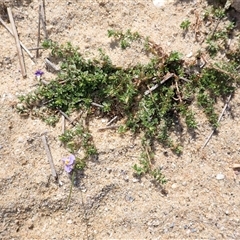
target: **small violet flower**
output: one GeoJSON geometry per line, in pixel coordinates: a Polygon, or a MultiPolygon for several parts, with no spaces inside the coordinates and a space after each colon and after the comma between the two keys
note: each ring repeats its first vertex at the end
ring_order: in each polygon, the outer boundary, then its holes
{"type": "Polygon", "coordinates": [[[39,81],[44,73],[43,71],[39,70],[38,69],[35,73],[36,78],[37,78],[39,81]]]}
{"type": "Polygon", "coordinates": [[[64,164],[64,170],[68,173],[69,173],[73,170],[75,161],[75,156],[71,154],[71,155],[67,157],[62,159],[62,160],[64,164]]]}

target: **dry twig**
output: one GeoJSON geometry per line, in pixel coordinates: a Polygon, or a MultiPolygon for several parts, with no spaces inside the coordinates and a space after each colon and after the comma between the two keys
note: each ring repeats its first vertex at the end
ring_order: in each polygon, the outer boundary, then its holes
{"type": "Polygon", "coordinates": [[[190,80],[188,80],[188,79],[183,77],[179,77],[179,79],[185,81],[186,82],[190,82],[190,80]]]}
{"type": "Polygon", "coordinates": [[[74,126],[75,126],[74,121],[70,119],[67,115],[67,114],[60,110],[58,110],[70,123],[71,124],[74,126]]]}
{"type": "Polygon", "coordinates": [[[36,58],[40,57],[39,56],[39,51],[40,37],[40,29],[41,15],[41,5],[39,5],[39,11],[38,26],[38,34],[37,43],[36,58]]]}
{"type": "Polygon", "coordinates": [[[42,47],[32,47],[34,48],[29,48],[29,51],[40,49],[45,49],[42,47]]]}
{"type": "MultiPolygon", "coordinates": [[[[30,57],[33,62],[35,63],[34,60],[34,56],[29,52],[31,51],[28,51],[32,49],[27,49],[27,48],[20,40],[19,42],[21,46],[30,57]]],[[[14,35],[12,31],[6,24],[0,16],[0,21],[4,27],[8,30],[8,31],[14,38],[14,35]]]]}
{"type": "Polygon", "coordinates": [[[217,19],[219,20],[217,21],[215,26],[211,34],[210,40],[211,39],[213,38],[216,31],[221,21],[221,19],[217,19]]]}
{"type": "Polygon", "coordinates": [[[176,91],[177,97],[178,95],[178,99],[181,103],[182,101],[181,92],[180,92],[177,81],[175,81],[176,91]]]}
{"type": "Polygon", "coordinates": [[[106,125],[107,126],[109,126],[113,121],[117,119],[117,116],[116,116],[110,120],[106,125]]]}
{"type": "MultiPolygon", "coordinates": [[[[226,103],[222,111],[221,115],[220,115],[218,120],[217,122],[218,124],[221,120],[224,114],[224,113],[226,110],[231,99],[232,95],[231,94],[228,98],[226,103]]],[[[212,136],[216,130],[216,128],[214,128],[207,139],[206,140],[202,147],[201,146],[201,150],[206,147],[206,146],[210,140],[212,136]]]]}
{"type": "Polygon", "coordinates": [[[94,106],[101,108],[105,107],[104,106],[100,104],[93,102],[91,102],[91,105],[94,106]]]}
{"type": "Polygon", "coordinates": [[[47,58],[45,58],[45,62],[47,66],[50,66],[53,70],[57,72],[60,71],[59,67],[57,66],[53,63],[47,58]]]}
{"type": "Polygon", "coordinates": [[[44,38],[47,39],[48,39],[48,36],[46,28],[46,22],[45,7],[45,1],[43,0],[43,2],[41,4],[41,10],[40,17],[43,28],[44,34],[44,38]]]}
{"type": "Polygon", "coordinates": [[[44,145],[46,152],[48,160],[50,164],[51,169],[53,177],[54,177],[56,181],[58,177],[56,172],[52,157],[51,152],[47,143],[46,137],[44,134],[42,137],[42,141],[44,145]]]}
{"type": "Polygon", "coordinates": [[[21,71],[23,77],[25,78],[27,76],[24,62],[22,50],[18,36],[17,30],[15,24],[12,13],[11,8],[7,8],[9,18],[12,28],[13,33],[15,40],[17,48],[18,55],[20,63],[21,71]]]}
{"type": "Polygon", "coordinates": [[[62,115],[62,134],[66,133],[65,132],[66,126],[65,121],[65,117],[66,116],[62,115]]]}
{"type": "Polygon", "coordinates": [[[175,73],[170,73],[168,72],[164,77],[162,81],[161,80],[160,84],[156,84],[150,88],[148,88],[150,89],[146,91],[145,90],[144,95],[148,95],[149,94],[157,88],[168,80],[175,75],[173,74],[175,73]]]}
{"type": "Polygon", "coordinates": [[[150,155],[151,149],[149,145],[148,145],[146,146],[145,147],[145,151],[147,155],[148,161],[151,168],[152,166],[152,159],[150,155]]]}
{"type": "Polygon", "coordinates": [[[114,129],[119,128],[119,125],[111,125],[113,126],[102,127],[104,128],[99,128],[98,131],[102,131],[110,129],[114,129]]]}

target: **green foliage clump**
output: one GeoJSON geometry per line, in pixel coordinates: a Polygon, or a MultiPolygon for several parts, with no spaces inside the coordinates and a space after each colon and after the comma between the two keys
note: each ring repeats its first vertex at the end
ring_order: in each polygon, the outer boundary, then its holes
{"type": "Polygon", "coordinates": [[[184,31],[188,31],[189,27],[191,23],[188,19],[186,20],[185,20],[180,24],[180,28],[184,30],[184,31]]]}
{"type": "Polygon", "coordinates": [[[141,177],[145,174],[149,174],[153,178],[154,182],[155,182],[162,185],[163,184],[164,184],[168,181],[162,173],[160,168],[153,168],[154,156],[154,152],[152,151],[150,142],[145,138],[144,140],[143,138],[142,145],[144,150],[143,151],[140,158],[140,165],[135,164],[133,167],[136,176],[140,178],[141,177]]]}
{"type": "Polygon", "coordinates": [[[132,34],[131,30],[128,29],[125,34],[121,31],[112,30],[108,30],[108,37],[113,37],[118,40],[122,49],[125,49],[130,46],[133,41],[141,40],[141,37],[138,32],[133,32],[132,34]]]}
{"type": "Polygon", "coordinates": [[[97,151],[92,141],[92,137],[88,130],[84,128],[81,124],[79,124],[72,129],[70,130],[66,130],[63,134],[59,136],[60,141],[63,143],[64,143],[71,153],[77,152],[82,146],[86,153],[86,155],[87,157],[97,154],[97,151]]]}
{"type": "Polygon", "coordinates": [[[232,21],[225,19],[226,15],[226,9],[224,8],[210,8],[205,12],[203,20],[206,21],[213,23],[213,28],[211,29],[210,27],[210,32],[206,39],[207,46],[206,49],[212,58],[216,56],[218,52],[227,50],[228,48],[228,41],[232,34],[235,27],[235,25],[232,21]]]}
{"type": "MultiPolygon", "coordinates": [[[[44,48],[51,50],[52,57],[61,62],[61,69],[56,78],[46,84],[40,82],[38,87],[34,92],[20,98],[22,105],[18,108],[21,113],[31,113],[54,124],[60,115],[60,111],[70,114],[74,111],[86,111],[90,115],[99,114],[110,116],[117,115],[126,119],[125,125],[121,126],[120,130],[130,130],[136,133],[143,132],[144,136],[143,147],[148,142],[149,150],[144,150],[140,162],[141,166],[134,165],[134,169],[138,175],[148,173],[158,182],[162,184],[166,181],[160,170],[152,168],[152,161],[153,145],[155,141],[162,143],[165,147],[169,147],[177,154],[181,154],[182,150],[181,143],[175,142],[170,138],[170,133],[176,133],[175,127],[183,118],[188,128],[193,130],[197,128],[197,120],[194,113],[190,108],[191,102],[189,98],[197,100],[198,104],[203,110],[214,128],[217,126],[217,116],[214,106],[218,99],[223,99],[234,91],[234,85],[237,80],[231,69],[238,57],[236,57],[225,67],[215,67],[211,66],[194,74],[189,70],[192,66],[186,67],[180,53],[172,52],[168,55],[162,52],[160,46],[146,38],[142,38],[138,33],[133,33],[129,30],[125,33],[109,30],[108,35],[120,41],[120,45],[123,49],[129,46],[132,41],[143,39],[147,40],[142,44],[147,44],[147,49],[153,56],[147,65],[139,64],[125,68],[113,65],[110,59],[103,51],[99,49],[99,57],[91,60],[84,58],[78,50],[69,43],[61,45],[49,40],[43,43],[44,48]],[[97,103],[101,107],[95,107],[93,103],[97,103]]],[[[83,168],[87,158],[97,153],[93,143],[88,128],[79,125],[61,135],[60,139],[68,147],[71,152],[77,152],[82,146],[86,156],[79,164],[79,168],[83,168]]]]}

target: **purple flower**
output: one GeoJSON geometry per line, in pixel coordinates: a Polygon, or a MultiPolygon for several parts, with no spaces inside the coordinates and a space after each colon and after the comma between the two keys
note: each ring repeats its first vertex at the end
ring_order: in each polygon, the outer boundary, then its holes
{"type": "Polygon", "coordinates": [[[35,75],[39,80],[41,77],[44,73],[43,71],[39,70],[38,69],[35,73],[35,75]]]}
{"type": "Polygon", "coordinates": [[[68,173],[69,173],[73,170],[75,161],[75,156],[71,154],[70,156],[62,159],[62,160],[64,164],[64,170],[68,173]]]}

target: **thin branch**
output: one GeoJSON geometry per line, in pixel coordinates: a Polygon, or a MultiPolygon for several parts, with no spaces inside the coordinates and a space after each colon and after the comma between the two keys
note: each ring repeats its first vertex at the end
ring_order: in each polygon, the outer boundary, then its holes
{"type": "Polygon", "coordinates": [[[98,131],[102,131],[110,129],[114,129],[119,128],[119,125],[111,125],[113,126],[102,127],[104,128],[99,128],[98,131]]]}
{"type": "Polygon", "coordinates": [[[46,39],[48,39],[48,36],[46,28],[46,23],[45,8],[45,2],[44,0],[41,4],[41,9],[40,18],[41,20],[44,33],[45,40],[46,39]]]}
{"type": "Polygon", "coordinates": [[[11,8],[7,8],[9,18],[12,28],[13,33],[15,40],[17,48],[18,55],[20,63],[21,71],[23,77],[25,78],[27,76],[24,62],[23,57],[22,49],[20,43],[18,36],[17,30],[15,24],[12,13],[11,8]]]}
{"type": "Polygon", "coordinates": [[[80,117],[81,119],[81,117],[83,113],[83,111],[80,111],[77,116],[73,119],[73,122],[77,121],[80,117]]]}
{"type": "Polygon", "coordinates": [[[29,48],[29,51],[40,49],[45,49],[42,47],[32,47],[34,48],[29,48]]]}
{"type": "Polygon", "coordinates": [[[145,146],[145,149],[147,156],[150,167],[152,166],[152,159],[150,155],[149,150],[150,146],[145,146]]]}
{"type": "Polygon", "coordinates": [[[117,119],[118,116],[116,116],[110,120],[106,125],[107,126],[109,126],[113,121],[117,119]]]}
{"type": "Polygon", "coordinates": [[[41,17],[41,5],[39,5],[39,11],[38,26],[38,32],[37,43],[36,58],[40,57],[39,56],[39,51],[40,37],[40,31],[41,17]]]}
{"type": "Polygon", "coordinates": [[[230,76],[231,77],[235,80],[236,80],[236,76],[227,71],[223,70],[224,69],[219,68],[216,66],[212,64],[209,66],[216,70],[220,72],[230,76]]]}
{"type": "Polygon", "coordinates": [[[42,4],[43,12],[44,21],[46,22],[46,13],[45,0],[42,0],[42,4]]]}
{"type": "Polygon", "coordinates": [[[65,132],[66,126],[65,117],[66,116],[62,115],[62,134],[66,133],[65,132]]]}
{"type": "Polygon", "coordinates": [[[221,20],[222,19],[218,19],[218,21],[217,21],[215,26],[211,34],[211,37],[210,38],[212,39],[217,29],[219,24],[220,24],[221,20]]]}
{"type": "Polygon", "coordinates": [[[165,82],[174,76],[176,74],[168,72],[164,77],[162,81],[161,80],[160,84],[166,83],[165,82]]]}
{"type": "Polygon", "coordinates": [[[150,88],[148,89],[150,90],[146,90],[144,93],[144,95],[148,95],[149,94],[153,91],[159,87],[159,84],[156,84],[150,88]]]}
{"type": "MultiPolygon", "coordinates": [[[[29,50],[31,49],[27,49],[27,48],[20,40],[19,42],[21,46],[29,56],[34,63],[36,63],[34,61],[34,57],[30,52],[29,50]]],[[[0,21],[4,27],[8,30],[8,31],[14,38],[14,35],[12,31],[6,24],[0,16],[0,21]]]]}
{"type": "Polygon", "coordinates": [[[58,110],[70,123],[70,125],[71,123],[74,127],[75,125],[71,119],[67,116],[67,114],[60,110],[58,110]]]}
{"type": "Polygon", "coordinates": [[[101,108],[105,107],[104,106],[94,102],[91,102],[92,107],[93,106],[96,106],[101,108]]]}
{"type": "Polygon", "coordinates": [[[179,79],[185,81],[186,82],[190,82],[190,80],[188,80],[188,79],[183,77],[179,77],[179,79]]]}
{"type": "MultiPolygon", "coordinates": [[[[231,94],[228,98],[226,103],[222,111],[221,115],[220,115],[218,120],[217,122],[218,124],[221,120],[224,114],[224,113],[226,110],[231,99],[232,95],[231,94]]],[[[210,134],[201,148],[201,150],[206,147],[206,146],[210,140],[212,136],[216,130],[216,128],[214,128],[210,134]]]]}
{"type": "Polygon", "coordinates": [[[144,95],[148,95],[149,94],[161,85],[174,76],[174,73],[170,73],[168,72],[164,77],[162,81],[161,80],[160,84],[156,84],[150,88],[148,88],[150,89],[146,91],[145,90],[144,95]]]}
{"type": "Polygon", "coordinates": [[[41,79],[40,82],[45,85],[48,85],[50,83],[46,81],[42,79],[41,79]]]}
{"type": "Polygon", "coordinates": [[[182,102],[181,93],[179,89],[177,81],[175,81],[175,84],[177,91],[176,91],[178,98],[179,101],[182,102]]]}
{"type": "Polygon", "coordinates": [[[58,177],[56,172],[52,157],[49,147],[47,143],[46,137],[44,134],[42,137],[42,141],[44,145],[48,160],[50,164],[51,169],[53,177],[55,178],[56,181],[58,177]]]}
{"type": "Polygon", "coordinates": [[[57,72],[60,71],[59,67],[53,63],[47,58],[45,58],[45,62],[47,66],[49,66],[54,70],[57,72]]]}

